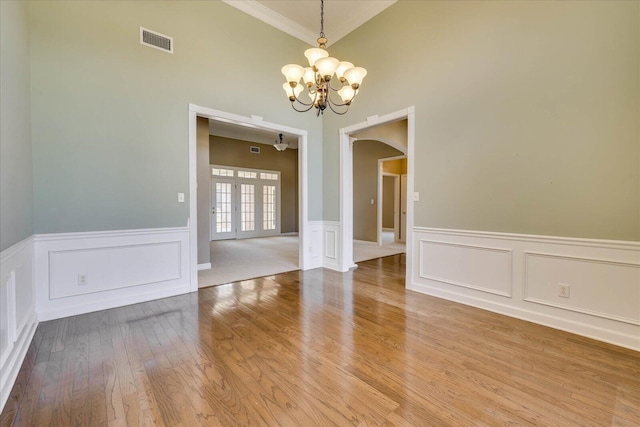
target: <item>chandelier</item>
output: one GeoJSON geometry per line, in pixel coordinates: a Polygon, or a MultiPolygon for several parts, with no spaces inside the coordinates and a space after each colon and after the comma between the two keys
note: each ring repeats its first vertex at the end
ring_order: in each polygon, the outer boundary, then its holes
{"type": "Polygon", "coordinates": [[[281,70],[287,81],[283,86],[294,110],[305,113],[315,107],[317,116],[323,113],[327,107],[336,114],[342,115],[347,112],[351,103],[359,91],[362,81],[367,73],[366,69],[359,67],[355,67],[352,63],[339,60],[330,56],[326,49],[327,39],[324,33],[324,0],[321,0],[320,36],[317,40],[319,47],[307,49],[304,54],[309,63],[309,68],[294,64],[285,65],[281,70]],[[299,97],[306,88],[309,102],[304,101],[299,97]],[[337,95],[342,102],[336,102],[337,95]],[[336,89],[332,84],[339,85],[336,89]],[[296,109],[296,104],[302,106],[296,109]]]}
{"type": "Polygon", "coordinates": [[[283,135],[281,132],[279,135],[279,140],[280,141],[276,140],[273,145],[276,149],[277,151],[281,152],[286,150],[286,148],[290,145],[286,142],[283,142],[283,135]]]}

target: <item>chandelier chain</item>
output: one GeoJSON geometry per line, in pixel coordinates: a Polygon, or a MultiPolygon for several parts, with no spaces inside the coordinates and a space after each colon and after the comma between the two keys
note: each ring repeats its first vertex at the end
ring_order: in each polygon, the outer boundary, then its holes
{"type": "Polygon", "coordinates": [[[321,0],[321,27],[320,36],[321,38],[325,38],[324,29],[324,0],[321,0]]]}

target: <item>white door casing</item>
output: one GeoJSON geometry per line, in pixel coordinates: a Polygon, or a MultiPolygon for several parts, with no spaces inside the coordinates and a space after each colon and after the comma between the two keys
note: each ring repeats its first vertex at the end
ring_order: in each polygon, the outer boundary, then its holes
{"type": "Polygon", "coordinates": [[[403,173],[400,177],[400,189],[399,193],[400,197],[400,225],[399,227],[400,231],[399,242],[406,242],[407,226],[407,210],[408,206],[407,179],[407,175],[403,173]]]}

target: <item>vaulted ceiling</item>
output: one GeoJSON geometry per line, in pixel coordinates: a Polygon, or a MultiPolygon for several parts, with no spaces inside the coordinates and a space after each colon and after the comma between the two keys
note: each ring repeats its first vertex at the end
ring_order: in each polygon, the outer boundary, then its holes
{"type": "MultiPolygon", "coordinates": [[[[241,10],[315,47],[320,31],[320,0],[223,0],[228,4],[241,10]]],[[[324,11],[324,32],[330,44],[336,42],[396,2],[398,0],[325,0],[324,11]]]]}

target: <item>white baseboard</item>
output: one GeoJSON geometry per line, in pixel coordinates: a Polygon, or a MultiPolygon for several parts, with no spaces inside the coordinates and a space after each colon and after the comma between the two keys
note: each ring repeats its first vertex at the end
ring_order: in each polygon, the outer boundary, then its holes
{"type": "Polygon", "coordinates": [[[38,324],[36,313],[36,303],[34,277],[33,237],[30,237],[0,252],[0,314],[2,318],[0,322],[3,326],[0,330],[0,412],[6,403],[38,324]]]}
{"type": "Polygon", "coordinates": [[[415,227],[413,233],[413,265],[407,287],[412,290],[552,327],[640,351],[640,242],[629,242],[439,229],[415,227]],[[570,285],[569,298],[559,297],[559,284],[570,285]]]}
{"type": "Polygon", "coordinates": [[[185,227],[174,228],[35,235],[35,250],[37,310],[39,321],[49,320],[146,301],[190,292],[189,249],[189,229],[185,227]],[[86,283],[82,284],[81,276],[87,277],[86,283]]]}
{"type": "Polygon", "coordinates": [[[200,264],[199,263],[197,267],[198,271],[203,270],[207,270],[212,268],[212,266],[210,262],[208,263],[204,263],[200,264]]]}

